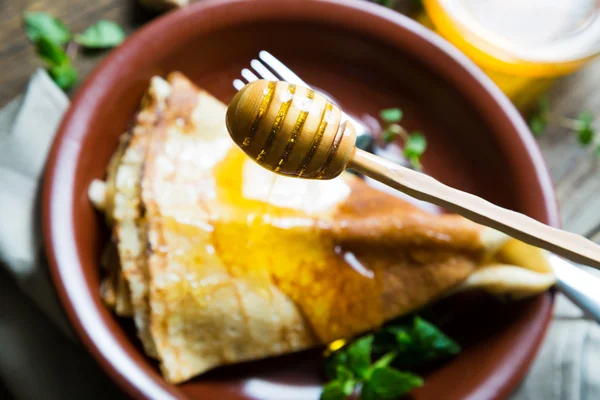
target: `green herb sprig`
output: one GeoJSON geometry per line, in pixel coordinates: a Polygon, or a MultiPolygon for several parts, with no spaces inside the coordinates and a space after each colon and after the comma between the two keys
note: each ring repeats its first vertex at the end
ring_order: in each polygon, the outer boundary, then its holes
{"type": "Polygon", "coordinates": [[[393,400],[423,385],[423,379],[414,373],[406,370],[414,370],[437,360],[455,355],[460,352],[460,346],[432,324],[416,316],[411,323],[387,326],[378,333],[365,335],[328,354],[326,360],[326,373],[330,380],[323,390],[320,400],[343,400],[360,389],[360,400],[393,400]]]}
{"type": "Polygon", "coordinates": [[[404,155],[415,169],[422,170],[422,166],[420,159],[427,149],[427,142],[425,136],[420,131],[414,131],[410,133],[403,128],[399,123],[402,119],[404,113],[398,108],[381,109],[380,116],[381,120],[387,124],[383,132],[382,138],[387,145],[400,137],[404,144],[403,151],[404,155]]]}
{"type": "Polygon", "coordinates": [[[75,56],[78,46],[88,49],[97,49],[110,48],[118,45],[125,39],[125,34],[121,27],[114,22],[102,20],[89,27],[81,34],[73,34],[63,22],[48,13],[42,12],[26,12],[23,17],[25,33],[35,46],[37,54],[47,65],[47,70],[56,84],[65,91],[77,84],[78,74],[72,63],[70,55],[75,56]]]}
{"type": "Polygon", "coordinates": [[[586,112],[580,113],[577,118],[569,118],[552,114],[550,111],[549,101],[547,96],[543,96],[538,103],[536,108],[529,118],[529,126],[534,136],[539,137],[541,136],[549,124],[553,123],[569,130],[575,134],[576,139],[579,144],[585,147],[594,147],[596,155],[600,156],[600,135],[597,134],[597,129],[593,126],[595,119],[592,113],[586,112]]]}

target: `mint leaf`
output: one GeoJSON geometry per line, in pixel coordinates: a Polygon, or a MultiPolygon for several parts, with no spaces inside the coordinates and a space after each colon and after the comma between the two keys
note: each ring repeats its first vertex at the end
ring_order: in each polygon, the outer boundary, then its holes
{"type": "Polygon", "coordinates": [[[42,35],[36,43],[36,50],[38,54],[45,62],[49,64],[47,68],[49,74],[58,86],[65,90],[73,86],[76,82],[78,78],[77,72],[72,65],[64,50],[59,46],[42,35]]]}
{"type": "Polygon", "coordinates": [[[352,380],[354,379],[354,375],[353,372],[346,367],[342,365],[337,365],[336,370],[336,379],[339,380],[343,382],[347,381],[352,380]]]}
{"type": "Polygon", "coordinates": [[[535,114],[530,117],[529,122],[529,127],[535,137],[537,137],[541,136],[541,135],[545,129],[547,124],[546,120],[542,115],[538,114],[535,114]]]}
{"type": "Polygon", "coordinates": [[[380,400],[380,398],[376,393],[374,389],[371,384],[367,382],[367,383],[363,384],[360,395],[359,399],[362,400],[380,400]]]}
{"type": "Polygon", "coordinates": [[[404,153],[406,157],[410,158],[415,157],[417,158],[423,155],[427,147],[427,142],[425,137],[422,133],[415,131],[411,135],[404,145],[404,153]]]}
{"type": "Polygon", "coordinates": [[[342,383],[343,389],[345,395],[348,396],[352,395],[354,393],[357,382],[354,380],[348,380],[342,383]]]}
{"type": "Polygon", "coordinates": [[[404,145],[404,149],[403,151],[406,158],[408,159],[415,169],[421,169],[422,167],[420,159],[427,147],[427,142],[425,137],[422,133],[418,132],[413,132],[404,145]]]}
{"type": "Polygon", "coordinates": [[[363,378],[365,377],[371,364],[371,358],[372,344],[375,337],[371,334],[358,339],[349,345],[348,346],[346,351],[348,358],[348,366],[352,372],[354,372],[358,377],[363,378]]]}
{"type": "Polygon", "coordinates": [[[348,395],[346,394],[344,386],[342,382],[335,380],[325,385],[321,394],[320,400],[344,400],[348,395]]]}
{"type": "Polygon", "coordinates": [[[578,130],[576,130],[579,143],[585,146],[591,144],[596,134],[594,127],[592,125],[594,118],[592,114],[588,112],[582,112],[576,120],[579,124],[578,130]]]}
{"type": "Polygon", "coordinates": [[[406,372],[402,372],[393,368],[387,367],[382,367],[374,370],[368,382],[368,384],[379,398],[386,399],[395,399],[409,392],[414,389],[423,385],[423,379],[416,375],[406,372]]]}
{"type": "Polygon", "coordinates": [[[418,367],[437,359],[444,358],[454,355],[460,352],[460,346],[453,340],[447,336],[432,324],[419,317],[415,317],[411,328],[391,328],[395,334],[399,346],[397,359],[393,366],[400,368],[407,368],[418,367]]]}
{"type": "Polygon", "coordinates": [[[49,67],[48,71],[50,75],[54,81],[61,89],[65,90],[69,89],[74,86],[78,79],[78,73],[68,60],[60,64],[49,67]]]}
{"type": "Polygon", "coordinates": [[[535,112],[530,116],[529,121],[528,120],[530,129],[535,137],[539,137],[543,132],[546,128],[548,120],[549,106],[549,100],[547,95],[543,95],[539,100],[535,112]]]}
{"type": "Polygon", "coordinates": [[[401,120],[403,115],[402,111],[398,108],[388,108],[390,109],[385,109],[380,111],[380,118],[384,121],[390,123],[397,123],[401,120]]]}
{"type": "Polygon", "coordinates": [[[461,350],[459,344],[447,336],[434,325],[419,317],[415,317],[413,327],[413,329],[422,347],[427,347],[436,352],[445,355],[451,355],[458,354],[461,350]]]}
{"type": "Polygon", "coordinates": [[[42,37],[58,45],[64,45],[70,40],[71,34],[69,30],[61,21],[49,14],[44,12],[26,12],[23,17],[25,31],[28,37],[32,42],[36,42],[42,37]]]}
{"type": "Polygon", "coordinates": [[[595,130],[592,128],[582,128],[577,131],[577,137],[580,144],[585,146],[589,145],[593,141],[595,134],[595,130]]]}
{"type": "Polygon", "coordinates": [[[39,56],[45,61],[49,64],[53,65],[57,65],[62,64],[68,61],[67,55],[63,48],[58,45],[54,42],[43,36],[40,36],[36,43],[36,51],[39,56]]]}
{"type": "Polygon", "coordinates": [[[123,42],[125,38],[125,34],[122,28],[117,24],[111,21],[102,20],[97,22],[88,28],[81,34],[75,35],[75,41],[87,48],[93,48],[97,49],[102,48],[108,48],[116,46],[123,42]]]}
{"type": "Polygon", "coordinates": [[[588,112],[583,112],[581,113],[580,113],[577,119],[583,126],[589,128],[594,120],[594,118],[592,114],[588,112]]]}
{"type": "Polygon", "coordinates": [[[380,358],[374,363],[373,364],[372,369],[389,366],[392,362],[397,356],[397,352],[391,351],[380,358]]]}
{"type": "Polygon", "coordinates": [[[402,395],[423,384],[422,378],[409,372],[404,372],[397,369],[420,367],[434,360],[454,354],[460,351],[459,345],[440,331],[436,326],[416,316],[411,323],[389,326],[374,334],[369,334],[345,345],[327,356],[326,363],[327,375],[333,380],[325,388],[322,399],[343,399],[353,393],[358,384],[361,390],[360,400],[388,400],[395,399],[402,395]]]}
{"type": "Polygon", "coordinates": [[[342,347],[342,348],[334,352],[326,358],[325,363],[325,370],[326,374],[329,379],[337,379],[338,375],[338,366],[343,366],[347,368],[348,360],[348,356],[345,351],[346,347],[342,347]]]}

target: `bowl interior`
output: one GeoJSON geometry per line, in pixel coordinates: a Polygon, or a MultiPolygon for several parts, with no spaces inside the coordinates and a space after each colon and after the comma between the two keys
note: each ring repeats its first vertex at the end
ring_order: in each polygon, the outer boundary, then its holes
{"type": "MultiPolygon", "coordinates": [[[[70,314],[86,343],[109,370],[131,393],[151,396],[160,393],[178,397],[235,399],[260,398],[279,399],[318,398],[321,375],[319,350],[221,369],[174,388],[165,385],[154,363],[144,356],[128,322],[115,319],[103,306],[99,297],[100,274],[98,259],[107,237],[102,218],[93,210],[87,199],[87,187],[94,178],[103,178],[109,158],[116,147],[119,135],[127,129],[151,76],[178,70],[226,103],[235,93],[231,83],[263,48],[274,54],[312,85],[332,95],[344,110],[370,124],[382,108],[399,107],[404,111],[403,125],[409,130],[417,129],[425,133],[430,145],[423,160],[427,173],[446,183],[551,223],[554,212],[551,196],[544,191],[545,169],[537,163],[515,123],[473,75],[452,57],[415,33],[416,27],[401,17],[381,17],[379,8],[331,3],[262,1],[254,4],[236,1],[198,5],[161,19],[139,32],[110,56],[81,90],[63,124],[50,161],[46,197],[48,241],[58,286],[70,314]]],[[[544,333],[552,302],[550,293],[526,301],[502,305],[481,295],[453,299],[440,306],[452,316],[444,328],[465,346],[461,356],[427,373],[426,385],[414,393],[413,398],[489,398],[508,394],[524,374],[544,333]]]]}

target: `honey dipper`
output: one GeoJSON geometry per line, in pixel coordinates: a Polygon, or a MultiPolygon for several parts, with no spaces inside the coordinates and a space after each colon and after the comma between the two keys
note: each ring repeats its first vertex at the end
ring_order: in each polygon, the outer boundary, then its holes
{"type": "Polygon", "coordinates": [[[278,174],[309,179],[333,179],[346,169],[350,168],[420,200],[427,201],[459,214],[477,223],[494,228],[524,242],[550,251],[578,263],[600,268],[600,246],[579,235],[548,226],[522,214],[502,208],[478,197],[447,186],[428,176],[356,148],[356,132],[351,123],[342,121],[340,109],[314,90],[280,81],[276,82],[258,80],[247,85],[238,92],[228,107],[226,119],[227,128],[234,141],[244,152],[262,166],[278,174]]]}

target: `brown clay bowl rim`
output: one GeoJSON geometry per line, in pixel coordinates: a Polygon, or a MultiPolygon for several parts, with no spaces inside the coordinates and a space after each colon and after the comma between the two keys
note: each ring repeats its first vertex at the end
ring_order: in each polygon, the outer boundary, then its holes
{"type": "MultiPolygon", "coordinates": [[[[505,131],[505,139],[516,153],[510,160],[522,168],[529,168],[535,179],[529,187],[537,187],[544,208],[541,212],[543,221],[557,227],[559,220],[553,187],[542,155],[519,113],[501,91],[465,56],[443,39],[409,18],[363,0],[262,0],[253,2],[252,13],[235,12],[238,6],[249,0],[205,0],[183,9],[161,16],[132,35],[100,64],[78,91],[61,124],[49,156],[44,181],[42,205],[42,217],[44,240],[51,271],[59,296],[71,322],[85,346],[117,383],[131,395],[138,398],[172,398],[172,394],[152,378],[129,357],[103,321],[93,299],[97,295],[86,290],[82,261],[75,245],[74,216],[74,185],[81,139],[86,135],[85,123],[93,114],[96,105],[111,98],[110,88],[117,81],[127,78],[127,64],[143,53],[146,46],[157,46],[168,42],[163,32],[169,32],[170,41],[198,34],[198,28],[205,32],[263,17],[276,18],[293,15],[297,18],[353,27],[366,35],[397,46],[407,47],[447,80],[464,85],[463,95],[472,99],[484,119],[500,125],[505,131]]],[[[497,382],[498,393],[509,394],[525,374],[543,339],[541,334],[521,364],[501,382],[497,382]]],[[[552,307],[547,307],[542,317],[544,333],[550,321],[552,307]]]]}

